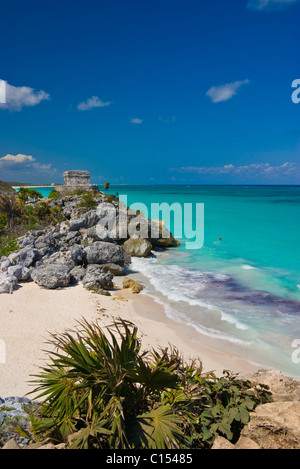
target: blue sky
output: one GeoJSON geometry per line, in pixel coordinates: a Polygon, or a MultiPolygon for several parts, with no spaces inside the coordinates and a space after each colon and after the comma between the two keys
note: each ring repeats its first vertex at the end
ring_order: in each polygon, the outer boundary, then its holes
{"type": "Polygon", "coordinates": [[[0,105],[0,179],[37,183],[61,182],[63,171],[71,169],[90,170],[92,182],[105,182],[131,184],[300,184],[299,156],[300,150],[299,104],[292,102],[292,82],[300,77],[298,44],[299,36],[300,1],[296,0],[127,0],[45,1],[2,0],[0,39],[1,48],[0,79],[4,81],[6,101],[0,105]]]}

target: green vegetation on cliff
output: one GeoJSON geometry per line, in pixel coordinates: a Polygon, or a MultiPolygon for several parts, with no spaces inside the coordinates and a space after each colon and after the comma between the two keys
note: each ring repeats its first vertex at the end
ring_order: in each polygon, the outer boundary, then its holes
{"type": "Polygon", "coordinates": [[[15,190],[8,184],[7,183],[0,180],[0,193],[13,194],[15,193],[15,190]]]}

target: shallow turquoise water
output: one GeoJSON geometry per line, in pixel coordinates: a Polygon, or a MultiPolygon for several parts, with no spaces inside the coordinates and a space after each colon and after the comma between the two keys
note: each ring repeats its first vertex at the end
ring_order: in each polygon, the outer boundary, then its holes
{"type": "MultiPolygon", "coordinates": [[[[194,217],[196,213],[196,203],[204,203],[204,243],[202,249],[187,249],[187,239],[183,237],[179,248],[169,250],[168,254],[152,259],[133,259],[133,266],[140,272],[139,277],[147,287],[147,291],[165,306],[166,314],[180,322],[190,325],[199,332],[199,337],[213,337],[222,349],[232,351],[259,364],[276,368],[300,378],[300,364],[294,362],[296,350],[292,342],[300,338],[300,251],[299,247],[300,219],[300,186],[111,186],[109,192],[127,195],[128,205],[141,201],[146,205],[151,219],[151,202],[192,204],[194,217]]],[[[174,231],[180,221],[171,219],[167,227],[174,231]]]]}
{"type": "MultiPolygon", "coordinates": [[[[179,322],[190,325],[198,332],[200,341],[212,337],[218,347],[248,359],[258,364],[278,369],[293,376],[300,377],[300,365],[294,341],[300,340],[300,251],[299,247],[300,219],[300,186],[110,186],[109,192],[127,198],[127,205],[142,203],[141,209],[148,210],[147,216],[152,217],[151,203],[179,203],[183,210],[186,204],[190,204],[195,229],[201,230],[203,226],[195,226],[196,204],[204,204],[204,246],[197,249],[187,249],[187,243],[192,240],[182,235],[180,248],[169,249],[168,253],[149,259],[133,259],[132,267],[140,281],[144,283],[147,293],[163,304],[167,315],[179,322]]],[[[183,220],[171,218],[167,226],[175,235],[183,220]]],[[[44,189],[40,191],[45,197],[51,189],[44,189]]]]}

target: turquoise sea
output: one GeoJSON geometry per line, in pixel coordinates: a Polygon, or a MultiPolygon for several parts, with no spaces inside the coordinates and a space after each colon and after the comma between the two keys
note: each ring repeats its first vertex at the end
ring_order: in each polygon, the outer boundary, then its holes
{"type": "MultiPolygon", "coordinates": [[[[296,377],[300,376],[300,310],[300,186],[189,186],[179,185],[141,186],[111,185],[108,193],[127,195],[128,205],[139,202],[145,204],[151,219],[151,203],[188,204],[195,208],[197,204],[204,204],[204,243],[202,248],[187,250],[188,239],[182,238],[180,247],[168,250],[166,254],[147,259],[133,258],[132,270],[146,288],[145,293],[151,295],[164,306],[166,315],[179,322],[192,327],[198,332],[200,338],[213,338],[217,348],[234,353],[257,364],[277,369],[296,377]]],[[[171,219],[167,227],[174,233],[178,220],[171,219]]],[[[48,195],[45,188],[43,195],[48,195]]]]}

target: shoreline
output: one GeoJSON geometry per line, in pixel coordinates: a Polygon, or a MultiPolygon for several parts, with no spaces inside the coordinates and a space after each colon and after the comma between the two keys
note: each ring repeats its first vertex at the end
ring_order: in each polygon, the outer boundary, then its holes
{"type": "Polygon", "coordinates": [[[138,327],[138,336],[141,340],[142,350],[147,350],[167,347],[171,344],[176,347],[186,360],[199,357],[203,366],[203,372],[213,371],[217,375],[222,375],[224,368],[241,375],[246,375],[263,368],[255,366],[243,359],[218,350],[212,345],[208,346],[195,339],[197,333],[193,333],[190,327],[175,322],[167,317],[162,306],[153,299],[145,294],[135,294],[117,285],[111,296],[98,295],[85,289],[80,284],[67,288],[55,290],[48,290],[40,287],[33,282],[23,283],[21,287],[12,294],[1,294],[1,304],[0,308],[2,323],[0,338],[5,344],[6,352],[6,363],[0,363],[0,396],[3,398],[11,396],[24,396],[35,388],[30,382],[41,366],[46,364],[49,356],[49,346],[45,344],[50,338],[51,334],[61,334],[68,330],[75,330],[79,321],[84,318],[90,322],[98,322],[104,327],[110,324],[119,317],[130,321],[138,327]]]}
{"type": "Polygon", "coordinates": [[[216,339],[204,337],[201,333],[197,332],[192,326],[183,324],[175,320],[168,317],[163,306],[156,302],[155,299],[145,294],[141,294],[134,300],[133,307],[137,316],[146,329],[151,331],[152,342],[155,342],[157,346],[164,346],[173,345],[181,352],[185,360],[194,359],[200,359],[203,367],[203,372],[213,372],[219,376],[223,374],[224,369],[241,374],[246,374],[253,373],[266,367],[262,365],[252,363],[244,358],[240,358],[234,354],[216,347],[216,339]]]}
{"type": "Polygon", "coordinates": [[[18,189],[22,187],[25,188],[33,188],[31,187],[38,188],[54,188],[57,186],[47,185],[24,185],[20,186],[10,186],[14,189],[18,189]]]}

